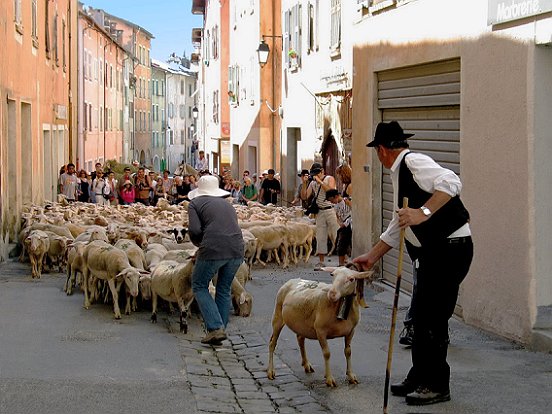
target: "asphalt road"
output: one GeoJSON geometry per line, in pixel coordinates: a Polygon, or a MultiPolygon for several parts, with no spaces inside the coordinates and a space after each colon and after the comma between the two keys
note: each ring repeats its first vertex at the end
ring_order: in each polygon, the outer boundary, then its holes
{"type": "MultiPolygon", "coordinates": [[[[89,311],[82,308],[83,297],[79,292],[68,298],[63,292],[64,275],[46,274],[39,280],[31,280],[29,264],[0,263],[0,414],[31,413],[196,413],[198,405],[209,413],[210,392],[198,396],[190,380],[190,361],[196,361],[198,354],[210,354],[196,346],[201,335],[201,324],[197,315],[191,318],[188,335],[177,332],[177,319],[160,312],[157,326],[149,322],[149,311],[138,312],[114,321],[110,305],[94,304],[89,311]]],[[[401,398],[389,397],[389,413],[532,413],[548,413],[552,402],[552,355],[527,351],[518,345],[453,320],[451,324],[451,345],[449,349],[449,361],[452,367],[451,402],[425,407],[414,408],[407,406],[401,398]]],[[[277,380],[289,368],[308,393],[329,413],[382,413],[383,391],[392,299],[392,289],[380,285],[366,291],[370,308],[364,310],[352,344],[353,369],[361,383],[357,386],[346,382],[342,339],[331,340],[331,368],[339,386],[335,389],[326,388],[323,376],[323,358],[317,341],[307,341],[307,352],[316,372],[306,375],[302,369],[295,335],[287,327],[283,330],[278,343],[277,354],[283,365],[277,373],[277,380]]],[[[251,340],[264,352],[271,334],[271,318],[277,289],[288,279],[298,277],[330,282],[330,274],[312,271],[314,262],[283,270],[271,265],[266,268],[255,268],[247,288],[254,296],[253,312],[250,318],[232,317],[228,329],[231,336],[251,332],[251,340]]],[[[410,351],[397,344],[393,356],[392,381],[401,380],[410,366],[410,351]]],[[[399,322],[408,304],[408,297],[401,296],[399,322]]],[[[239,356],[238,345],[226,346],[225,350],[239,356]]],[[[242,372],[243,362],[237,363],[232,359],[236,372],[242,372]]],[[[272,407],[255,399],[256,407],[272,407]]],[[[263,374],[256,381],[262,381],[266,391],[266,381],[263,374]]],[[[216,409],[225,413],[224,405],[218,404],[216,409]]],[[[264,353],[258,362],[264,364],[264,353]]]]}

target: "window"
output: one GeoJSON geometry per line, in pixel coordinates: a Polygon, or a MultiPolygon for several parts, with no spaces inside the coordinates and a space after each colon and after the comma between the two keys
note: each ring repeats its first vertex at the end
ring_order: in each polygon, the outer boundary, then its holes
{"type": "Polygon", "coordinates": [[[239,78],[240,68],[237,64],[229,67],[228,74],[228,93],[229,103],[234,104],[239,104],[239,78]]]}
{"type": "Polygon", "coordinates": [[[341,36],[341,0],[331,0],[331,20],[330,43],[330,49],[334,54],[338,54],[340,50],[341,36]]]}
{"type": "Polygon", "coordinates": [[[88,104],[88,110],[87,114],[88,118],[88,131],[92,131],[92,104],[88,104]]]}
{"type": "Polygon", "coordinates": [[[92,69],[93,61],[92,54],[89,50],[88,55],[87,64],[88,78],[91,82],[92,80],[92,69]]]}
{"type": "Polygon", "coordinates": [[[174,145],[174,135],[172,130],[169,130],[169,139],[170,145],[174,145]]]}
{"type": "Polygon", "coordinates": [[[50,43],[49,22],[49,4],[50,4],[49,0],[43,0],[45,3],[45,48],[46,56],[49,60],[50,56],[51,47],[50,43]]]}
{"type": "Polygon", "coordinates": [[[219,46],[218,33],[218,25],[215,25],[212,30],[212,51],[211,49],[213,59],[218,59],[218,50],[219,46]]]}
{"type": "Polygon", "coordinates": [[[192,108],[190,105],[188,108],[188,118],[191,118],[192,116],[192,108]]]}
{"type": "Polygon", "coordinates": [[[99,116],[99,130],[102,131],[103,131],[104,127],[104,117],[103,119],[104,114],[103,111],[105,110],[101,106],[98,112],[99,116]]]}
{"type": "Polygon", "coordinates": [[[83,118],[83,130],[86,131],[88,130],[88,124],[87,109],[88,105],[85,101],[84,103],[83,118]]]}
{"type": "Polygon", "coordinates": [[[160,90],[160,95],[163,96],[164,96],[164,93],[165,83],[162,79],[161,81],[160,90]]]}
{"type": "Polygon", "coordinates": [[[100,58],[98,67],[99,71],[99,75],[100,85],[103,85],[104,83],[104,75],[103,66],[103,62],[100,58]]]}
{"type": "Polygon", "coordinates": [[[121,130],[121,132],[124,128],[124,124],[123,109],[119,110],[119,130],[121,130]]]}
{"type": "Polygon", "coordinates": [[[289,10],[284,13],[284,46],[285,60],[287,67],[294,68],[301,66],[302,36],[302,4],[296,4],[289,10]]]}
{"type": "Polygon", "coordinates": [[[58,17],[57,12],[54,16],[53,27],[53,46],[54,58],[56,66],[59,66],[59,61],[58,40],[58,17]]]}
{"type": "Polygon", "coordinates": [[[185,94],[185,82],[186,81],[182,80],[180,82],[180,94],[183,95],[185,94]]]}
{"type": "Polygon", "coordinates": [[[217,91],[219,90],[213,91],[213,114],[212,118],[214,123],[217,124],[219,123],[219,100],[218,102],[219,96],[219,91],[217,91]]]}
{"type": "Polygon", "coordinates": [[[192,84],[189,84],[188,87],[188,96],[191,97],[193,92],[192,91],[192,84]]]}
{"type": "Polygon", "coordinates": [[[21,0],[14,0],[14,9],[15,23],[21,24],[22,22],[21,2],[21,0]]]}
{"type": "Polygon", "coordinates": [[[315,46],[315,7],[310,1],[307,5],[307,53],[313,52],[317,50],[315,46]]]}
{"type": "Polygon", "coordinates": [[[110,78],[110,82],[109,87],[112,88],[113,88],[113,67],[110,63],[110,70],[109,74],[110,78]]]}
{"type": "Polygon", "coordinates": [[[65,52],[66,46],[66,24],[64,18],[62,21],[62,67],[64,72],[66,72],[67,68],[66,57],[66,50],[65,52]]]}
{"type": "Polygon", "coordinates": [[[171,117],[171,120],[174,116],[174,107],[173,103],[169,103],[168,110],[168,115],[170,119],[171,117]]]}
{"type": "Polygon", "coordinates": [[[179,107],[179,111],[180,119],[184,119],[185,117],[185,105],[181,104],[179,107]]]}
{"type": "Polygon", "coordinates": [[[34,47],[38,47],[38,20],[37,1],[39,0],[32,0],[31,9],[31,33],[33,44],[34,47]]]}
{"type": "Polygon", "coordinates": [[[180,132],[181,138],[180,140],[182,145],[186,144],[185,143],[185,130],[181,130],[180,132]]]}

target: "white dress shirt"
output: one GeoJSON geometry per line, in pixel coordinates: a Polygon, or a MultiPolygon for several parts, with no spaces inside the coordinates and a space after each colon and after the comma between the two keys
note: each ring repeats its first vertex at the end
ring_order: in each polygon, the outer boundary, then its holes
{"type": "MultiPolygon", "coordinates": [[[[454,172],[439,165],[431,158],[424,154],[414,152],[406,158],[406,165],[410,170],[417,185],[423,190],[431,194],[436,191],[440,191],[445,193],[452,197],[459,195],[462,188],[461,182],[459,178],[454,172]]],[[[396,209],[398,202],[398,194],[399,168],[404,157],[411,150],[405,149],[398,156],[390,169],[393,188],[393,217],[387,229],[380,237],[381,240],[392,247],[398,248],[400,239],[400,233],[399,218],[396,209]]],[[[467,223],[447,237],[462,237],[471,235],[469,224],[467,223]]],[[[420,247],[420,243],[409,226],[405,232],[405,238],[415,246],[420,247]]]]}

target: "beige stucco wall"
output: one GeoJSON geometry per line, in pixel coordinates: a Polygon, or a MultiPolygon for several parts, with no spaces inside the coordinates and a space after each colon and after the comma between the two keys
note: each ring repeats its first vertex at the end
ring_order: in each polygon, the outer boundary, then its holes
{"type": "Polygon", "coordinates": [[[486,24],[486,2],[420,0],[386,14],[372,17],[357,24],[355,38],[360,40],[354,50],[353,166],[371,165],[371,172],[369,176],[359,168],[354,168],[355,198],[354,219],[354,254],[359,254],[369,249],[379,236],[380,208],[379,202],[381,168],[377,159],[365,146],[381,118],[381,113],[377,108],[377,71],[456,58],[461,60],[461,175],[464,186],[462,197],[471,214],[471,225],[475,246],[475,257],[468,276],[462,287],[461,303],[465,321],[518,340],[528,341],[535,318],[537,301],[541,305],[549,305],[551,300],[550,287],[550,236],[547,211],[551,197],[545,193],[551,182],[547,156],[550,152],[550,117],[546,108],[550,108],[550,51],[534,46],[531,24],[494,28],[494,34],[486,24]],[[383,30],[393,26],[395,31],[383,30]]]}

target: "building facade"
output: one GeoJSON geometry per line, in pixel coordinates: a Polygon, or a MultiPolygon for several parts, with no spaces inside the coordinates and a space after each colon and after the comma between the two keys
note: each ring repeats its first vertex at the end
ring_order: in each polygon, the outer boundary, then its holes
{"type": "Polygon", "coordinates": [[[151,142],[152,119],[151,114],[151,60],[150,55],[152,34],[142,27],[119,17],[111,15],[100,9],[88,8],[88,12],[98,24],[104,27],[111,27],[111,31],[117,34],[117,40],[131,56],[131,62],[125,61],[125,65],[129,70],[128,91],[134,95],[128,99],[129,123],[128,129],[130,136],[128,140],[128,153],[127,158],[139,161],[142,165],[152,159],[151,142]]]}
{"type": "Polygon", "coordinates": [[[152,59],[152,107],[151,111],[152,117],[152,135],[151,139],[152,155],[152,165],[154,170],[159,172],[167,169],[167,134],[166,107],[166,83],[168,68],[161,62],[152,59]]]}
{"type": "Polygon", "coordinates": [[[0,18],[2,25],[0,40],[3,46],[2,58],[0,62],[0,91],[4,97],[0,103],[0,236],[9,235],[9,239],[14,240],[19,228],[21,210],[24,203],[41,203],[45,200],[56,200],[57,184],[60,167],[76,159],[76,147],[77,45],[77,2],[72,0],[34,1],[6,0],[0,4],[0,18]]]}
{"type": "MultiPolygon", "coordinates": [[[[552,2],[453,0],[445,2],[437,0],[361,2],[353,29],[356,42],[354,49],[353,116],[354,254],[362,253],[372,245],[389,220],[394,206],[389,204],[388,173],[380,167],[376,154],[364,146],[370,141],[377,122],[395,119],[408,131],[416,135],[410,139],[412,150],[427,153],[459,174],[463,183],[462,197],[471,214],[470,226],[472,230],[476,253],[468,276],[462,285],[458,311],[467,322],[519,341],[550,349],[552,321],[552,259],[549,253],[552,242],[549,213],[552,178],[548,157],[552,149],[550,108],[552,104],[552,2]]],[[[392,280],[397,255],[391,255],[382,264],[383,275],[392,280]]]]}
{"type": "Polygon", "coordinates": [[[129,55],[118,42],[117,32],[108,24],[101,26],[82,9],[79,13],[79,104],[78,167],[93,172],[95,163],[99,162],[103,164],[106,160],[115,160],[121,162],[128,157],[124,157],[125,114],[128,110],[128,102],[125,106],[125,99],[128,95],[126,88],[125,75],[128,69],[124,63],[129,60],[129,55]]]}
{"type": "Polygon", "coordinates": [[[193,165],[193,157],[192,150],[194,138],[192,125],[194,125],[193,114],[193,109],[195,105],[193,93],[194,94],[196,90],[196,73],[182,68],[167,67],[168,71],[167,76],[167,144],[167,169],[174,171],[182,162],[193,165]]]}

